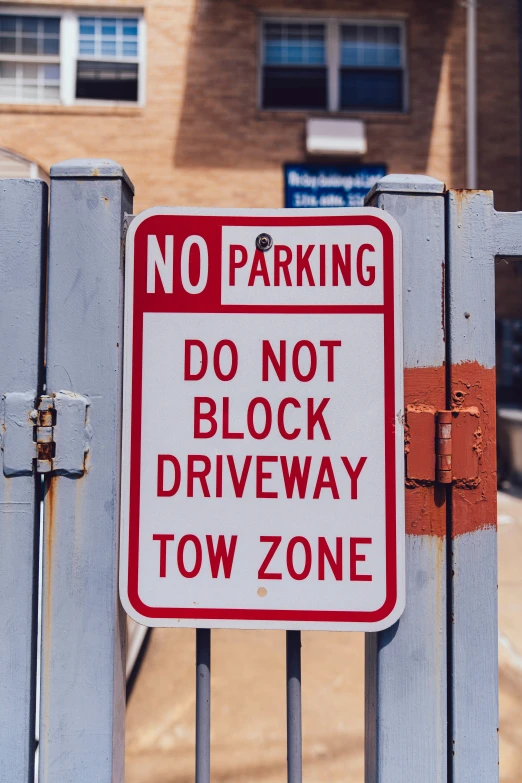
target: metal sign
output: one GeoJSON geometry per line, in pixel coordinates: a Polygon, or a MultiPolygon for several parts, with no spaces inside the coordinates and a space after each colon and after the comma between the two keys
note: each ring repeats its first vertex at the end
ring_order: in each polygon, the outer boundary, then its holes
{"type": "Polygon", "coordinates": [[[401,614],[404,602],[403,378],[399,228],[389,215],[377,209],[253,211],[155,208],[133,219],[128,233],[126,259],[123,453],[120,595],[127,612],[140,623],[155,626],[377,630],[391,625],[401,614]]]}
{"type": "Polygon", "coordinates": [[[292,164],[284,165],[285,199],[285,207],[292,208],[311,208],[362,207],[364,203],[364,198],[376,182],[386,175],[386,166],[382,164],[328,165],[309,163],[302,163],[292,164]]]}

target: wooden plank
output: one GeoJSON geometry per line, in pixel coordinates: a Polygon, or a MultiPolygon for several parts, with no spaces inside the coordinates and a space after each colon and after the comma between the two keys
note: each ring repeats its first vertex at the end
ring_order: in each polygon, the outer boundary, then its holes
{"type": "Polygon", "coordinates": [[[124,783],[125,660],[125,617],[118,598],[118,541],[122,358],[123,274],[122,241],[124,212],[132,213],[132,191],[124,170],[112,161],[79,161],[64,161],[51,169],[51,202],[47,347],[47,393],[65,390],[86,396],[89,402],[89,421],[92,428],[87,471],[82,477],[56,474],[47,482],[44,536],[39,783],[94,783],[124,783]]]}
{"type": "Polygon", "coordinates": [[[0,780],[12,783],[26,783],[34,777],[38,558],[39,499],[32,462],[33,453],[19,439],[24,429],[31,445],[32,438],[30,412],[41,389],[43,372],[41,345],[43,330],[42,281],[45,277],[48,190],[43,181],[18,179],[0,181],[0,276],[3,299],[0,311],[0,389],[4,395],[8,392],[15,404],[6,413],[4,396],[3,409],[4,464],[0,479],[0,629],[0,780]],[[12,425],[14,440],[7,447],[12,425]]]}
{"type": "Polygon", "coordinates": [[[498,779],[498,659],[497,602],[495,390],[495,338],[494,261],[497,223],[491,193],[482,191],[449,191],[448,198],[450,392],[453,409],[473,411],[475,416],[464,417],[460,426],[469,429],[459,437],[477,438],[474,460],[462,455],[461,464],[454,465],[456,479],[452,491],[451,540],[451,567],[453,575],[449,598],[453,619],[450,642],[451,712],[450,728],[452,745],[451,762],[453,783],[490,783],[498,779]]]}
{"type": "MultiPolygon", "coordinates": [[[[366,783],[403,783],[408,780],[429,783],[447,783],[446,636],[446,490],[424,478],[407,479],[406,496],[406,608],[401,619],[391,628],[379,633],[366,635],[366,783]]],[[[386,210],[396,218],[403,231],[403,300],[405,380],[405,408],[434,411],[446,407],[444,283],[445,244],[444,184],[428,177],[391,175],[382,179],[370,194],[368,203],[386,210]]],[[[434,430],[431,426],[418,428],[418,434],[427,438],[426,448],[434,454],[434,430]]]]}

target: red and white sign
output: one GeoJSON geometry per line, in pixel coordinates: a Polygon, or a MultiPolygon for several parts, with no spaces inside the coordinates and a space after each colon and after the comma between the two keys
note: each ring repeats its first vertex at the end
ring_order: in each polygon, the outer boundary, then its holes
{"type": "Polygon", "coordinates": [[[210,210],[157,208],[144,212],[132,221],[128,234],[126,260],[124,398],[120,595],[125,609],[137,621],[150,626],[360,630],[378,630],[393,624],[404,607],[404,562],[403,385],[400,254],[400,231],[392,218],[379,209],[293,210],[210,210]]]}

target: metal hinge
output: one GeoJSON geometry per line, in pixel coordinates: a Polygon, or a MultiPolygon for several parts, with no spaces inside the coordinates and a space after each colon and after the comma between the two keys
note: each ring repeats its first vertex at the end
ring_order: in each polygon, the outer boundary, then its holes
{"type": "Polygon", "coordinates": [[[436,480],[440,483],[452,483],[453,479],[452,466],[452,451],[453,447],[452,430],[452,411],[439,411],[436,417],[436,436],[435,447],[436,469],[436,480]]]}
{"type": "Polygon", "coordinates": [[[2,442],[4,475],[9,477],[53,472],[58,475],[82,476],[86,468],[86,456],[89,450],[90,438],[90,426],[88,420],[88,410],[91,402],[82,395],[66,391],[62,391],[53,394],[43,395],[35,401],[34,392],[4,394],[2,398],[3,417],[2,442]]]}
{"type": "Polygon", "coordinates": [[[463,487],[474,488],[480,481],[479,473],[481,454],[482,433],[478,408],[473,407],[439,411],[430,406],[420,405],[411,405],[407,407],[405,448],[406,458],[406,480],[409,485],[436,483],[449,484],[456,483],[463,487]]]}
{"type": "Polygon", "coordinates": [[[40,397],[36,411],[36,435],[35,439],[36,445],[36,472],[41,473],[46,473],[51,471],[56,448],[56,444],[54,438],[54,401],[52,396],[45,395],[40,397]]]}

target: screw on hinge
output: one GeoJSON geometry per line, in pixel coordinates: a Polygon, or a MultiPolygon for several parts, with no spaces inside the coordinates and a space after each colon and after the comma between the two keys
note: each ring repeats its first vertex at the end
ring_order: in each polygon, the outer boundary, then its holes
{"type": "Polygon", "coordinates": [[[38,473],[46,473],[52,471],[52,462],[54,455],[54,441],[53,437],[54,415],[54,403],[52,397],[44,395],[40,398],[37,411],[36,442],[36,469],[38,473]]]}
{"type": "Polygon", "coordinates": [[[437,415],[436,440],[436,480],[440,483],[452,483],[452,415],[451,411],[439,411],[437,415]]]}

